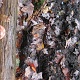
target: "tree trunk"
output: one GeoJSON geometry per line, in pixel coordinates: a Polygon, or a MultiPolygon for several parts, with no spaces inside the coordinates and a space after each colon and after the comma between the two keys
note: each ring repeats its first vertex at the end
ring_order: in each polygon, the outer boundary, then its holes
{"type": "Polygon", "coordinates": [[[16,36],[15,38],[16,30],[16,24],[17,26],[16,22],[17,16],[16,18],[17,14],[16,15],[17,11],[17,0],[3,0],[3,4],[0,10],[0,25],[4,26],[5,30],[6,30],[6,34],[4,38],[0,40],[0,80],[15,80],[15,59],[16,49],[15,44],[16,36]]]}

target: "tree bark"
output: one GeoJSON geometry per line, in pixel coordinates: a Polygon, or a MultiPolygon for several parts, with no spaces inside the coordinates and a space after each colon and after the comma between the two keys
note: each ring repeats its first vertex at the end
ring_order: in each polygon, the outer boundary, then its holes
{"type": "Polygon", "coordinates": [[[6,34],[4,38],[0,40],[0,80],[15,80],[15,60],[16,48],[15,44],[16,36],[15,37],[16,33],[16,29],[17,23],[16,24],[17,19],[16,15],[17,17],[17,0],[3,0],[3,4],[0,10],[0,15],[3,15],[1,16],[0,17],[0,25],[4,26],[5,30],[6,30],[6,34]]]}

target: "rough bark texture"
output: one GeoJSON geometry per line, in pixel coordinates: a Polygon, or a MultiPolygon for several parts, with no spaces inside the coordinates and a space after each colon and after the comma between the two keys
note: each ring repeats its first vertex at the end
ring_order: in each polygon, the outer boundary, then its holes
{"type": "Polygon", "coordinates": [[[0,80],[15,80],[15,56],[16,52],[15,43],[15,37],[16,29],[15,31],[16,27],[16,17],[17,19],[16,15],[17,11],[16,13],[17,9],[17,0],[3,0],[3,5],[0,10],[0,15],[6,15],[10,20],[7,22],[6,23],[5,18],[6,20],[8,19],[4,17],[2,16],[1,16],[0,21],[0,25],[4,26],[5,30],[6,30],[6,34],[4,38],[1,40],[0,41],[0,80]],[[2,19],[4,18],[4,20],[2,19]]]}

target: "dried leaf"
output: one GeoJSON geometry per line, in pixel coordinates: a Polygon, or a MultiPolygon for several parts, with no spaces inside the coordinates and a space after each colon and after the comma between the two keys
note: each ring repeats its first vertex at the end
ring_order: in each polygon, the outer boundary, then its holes
{"type": "Polygon", "coordinates": [[[44,47],[43,41],[42,43],[38,43],[37,46],[36,50],[37,49],[38,50],[42,50],[44,47]]]}
{"type": "Polygon", "coordinates": [[[34,20],[32,18],[31,22],[32,20],[33,25],[37,25],[38,23],[34,20]]]}
{"type": "Polygon", "coordinates": [[[36,67],[38,67],[38,63],[37,60],[34,60],[33,63],[35,66],[36,67]]]}
{"type": "Polygon", "coordinates": [[[58,53],[56,55],[57,57],[53,60],[57,63],[60,63],[62,58],[63,58],[62,54],[58,53]]]}
{"type": "Polygon", "coordinates": [[[22,40],[22,37],[23,35],[21,31],[19,31],[17,35],[16,46],[18,48],[20,48],[22,40]]]}
{"type": "Polygon", "coordinates": [[[63,0],[63,2],[67,2],[69,0],[63,0]]]}
{"type": "Polygon", "coordinates": [[[74,4],[75,4],[76,0],[71,0],[71,3],[74,4]]]}
{"type": "Polygon", "coordinates": [[[31,69],[35,72],[36,72],[36,68],[38,65],[37,60],[34,60],[29,57],[28,57],[26,61],[25,59],[25,63],[30,66],[31,69]]]}
{"type": "Polygon", "coordinates": [[[66,44],[65,48],[70,45],[71,41],[71,37],[70,39],[66,40],[66,44]]]}
{"type": "Polygon", "coordinates": [[[5,35],[5,28],[4,27],[0,25],[0,39],[2,39],[5,35]]]}
{"type": "Polygon", "coordinates": [[[38,37],[41,36],[37,33],[33,35],[34,39],[40,38],[38,37]]]}
{"type": "Polygon", "coordinates": [[[44,9],[43,7],[43,11],[42,9],[43,13],[47,13],[49,11],[49,7],[47,6],[46,5],[44,9]]]}
{"type": "Polygon", "coordinates": [[[68,68],[63,68],[62,71],[64,75],[64,76],[68,76],[69,71],[68,68]]]}
{"type": "Polygon", "coordinates": [[[20,72],[21,69],[18,67],[17,69],[16,67],[16,72],[20,72]]]}
{"type": "Polygon", "coordinates": [[[22,80],[22,77],[18,77],[20,78],[16,78],[16,80],[22,80]]]}
{"type": "Polygon", "coordinates": [[[72,37],[74,38],[68,38],[70,39],[66,40],[66,44],[65,48],[73,45],[77,42],[77,37],[72,37]]]}
{"type": "Polygon", "coordinates": [[[21,10],[22,12],[27,13],[28,13],[28,18],[30,18],[31,17],[33,13],[34,7],[32,3],[30,3],[26,6],[24,6],[21,10]]]}
{"type": "Polygon", "coordinates": [[[67,68],[63,68],[62,71],[65,77],[65,80],[70,80],[70,76],[69,69],[67,68]]]}
{"type": "Polygon", "coordinates": [[[32,32],[33,36],[36,32],[39,32],[39,30],[42,30],[40,29],[45,30],[46,27],[45,27],[43,23],[38,23],[40,24],[35,25],[32,32]]]}
{"type": "Polygon", "coordinates": [[[32,63],[29,64],[31,68],[34,72],[36,72],[36,68],[34,64],[32,63]]]}
{"type": "Polygon", "coordinates": [[[65,80],[70,80],[70,77],[66,76],[68,77],[65,77],[65,80]]]}

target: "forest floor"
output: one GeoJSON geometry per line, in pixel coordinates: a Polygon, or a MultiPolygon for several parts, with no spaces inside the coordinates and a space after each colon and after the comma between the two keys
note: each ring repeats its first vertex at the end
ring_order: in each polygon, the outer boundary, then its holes
{"type": "Polygon", "coordinates": [[[18,4],[18,16],[17,25],[18,23],[17,30],[17,38],[16,45],[17,49],[16,60],[16,80],[80,80],[80,0],[45,0],[47,1],[41,0],[33,0],[25,1],[19,0],[18,4]],[[42,4],[43,2],[43,6],[42,4]]]}

